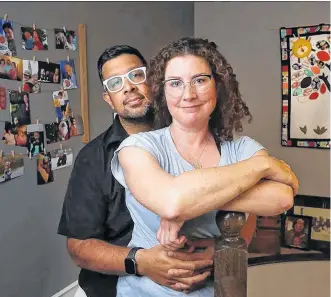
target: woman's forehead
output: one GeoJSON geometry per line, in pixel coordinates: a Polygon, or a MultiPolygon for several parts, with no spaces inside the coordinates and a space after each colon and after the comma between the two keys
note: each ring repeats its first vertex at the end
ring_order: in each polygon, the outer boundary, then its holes
{"type": "Polygon", "coordinates": [[[208,62],[204,58],[196,56],[191,55],[182,56],[176,57],[170,60],[167,65],[165,72],[165,76],[166,78],[170,77],[189,78],[201,73],[210,74],[210,68],[208,62]]]}

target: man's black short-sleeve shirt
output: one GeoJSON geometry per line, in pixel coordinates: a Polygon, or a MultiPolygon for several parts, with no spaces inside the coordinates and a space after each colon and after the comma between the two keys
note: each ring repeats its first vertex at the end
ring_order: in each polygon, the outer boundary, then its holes
{"type": "MultiPolygon", "coordinates": [[[[57,233],[72,238],[84,240],[84,239],[95,238],[117,245],[126,246],[131,238],[133,223],[130,215],[125,203],[125,190],[114,178],[111,172],[110,165],[111,160],[115,151],[119,145],[128,135],[122,126],[117,116],[111,127],[106,131],[94,139],[84,147],[77,155],[68,185],[63,205],[62,213],[57,233]]],[[[117,276],[106,275],[84,269],[82,269],[79,276],[79,284],[86,293],[88,297],[116,297],[116,290],[117,276]]]]}

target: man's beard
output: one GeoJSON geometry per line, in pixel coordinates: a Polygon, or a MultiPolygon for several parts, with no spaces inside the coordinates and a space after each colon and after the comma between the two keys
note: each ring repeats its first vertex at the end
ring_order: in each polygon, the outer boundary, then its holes
{"type": "Polygon", "coordinates": [[[152,123],[154,119],[154,110],[152,106],[150,105],[146,106],[146,107],[144,112],[139,114],[130,113],[130,112],[118,114],[121,118],[130,123],[137,124],[145,123],[148,124],[152,123]]]}

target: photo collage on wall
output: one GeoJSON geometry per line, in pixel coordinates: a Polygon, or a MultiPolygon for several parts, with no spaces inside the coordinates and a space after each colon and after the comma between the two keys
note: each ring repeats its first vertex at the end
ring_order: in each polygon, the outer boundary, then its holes
{"type": "Polygon", "coordinates": [[[74,59],[69,58],[68,53],[77,50],[77,36],[75,30],[57,27],[52,30],[31,26],[20,25],[16,21],[10,20],[5,16],[0,22],[0,138],[2,142],[12,153],[0,151],[0,183],[11,180],[24,174],[24,155],[37,160],[37,185],[51,183],[54,179],[53,170],[72,166],[73,160],[72,148],[68,147],[59,149],[47,150],[47,145],[66,141],[73,137],[84,134],[82,118],[79,114],[74,114],[69,99],[70,91],[78,88],[74,59]],[[29,99],[39,93],[47,93],[46,97],[52,100],[52,104],[55,114],[53,121],[41,123],[30,110],[34,110],[35,99],[32,106],[29,99]],[[21,50],[37,52],[50,50],[49,42],[50,38],[54,41],[54,50],[63,51],[67,56],[61,60],[57,61],[38,59],[38,57],[29,58],[17,56],[17,46],[21,42],[21,50]],[[14,147],[23,147],[27,148],[27,153],[15,154],[14,147]],[[18,82],[16,91],[5,84],[9,80],[18,82]],[[49,84],[55,86],[49,97],[50,91],[43,90],[43,84],[49,84]]]}

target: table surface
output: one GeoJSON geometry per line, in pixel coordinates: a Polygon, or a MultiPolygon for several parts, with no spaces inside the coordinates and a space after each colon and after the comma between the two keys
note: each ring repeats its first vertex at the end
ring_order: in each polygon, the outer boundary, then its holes
{"type": "MultiPolygon", "coordinates": [[[[309,250],[303,250],[292,248],[286,248],[282,247],[281,250],[280,254],[282,255],[286,255],[303,254],[323,254],[323,253],[319,251],[309,250]]],[[[248,253],[248,258],[252,258],[270,256],[274,255],[276,254],[264,253],[248,253]]]]}
{"type": "Polygon", "coordinates": [[[282,247],[279,254],[261,253],[248,253],[248,266],[252,266],[263,265],[278,263],[288,262],[307,261],[319,261],[323,260],[330,261],[330,254],[324,253],[320,251],[312,250],[303,250],[292,248],[286,248],[282,247]]]}

